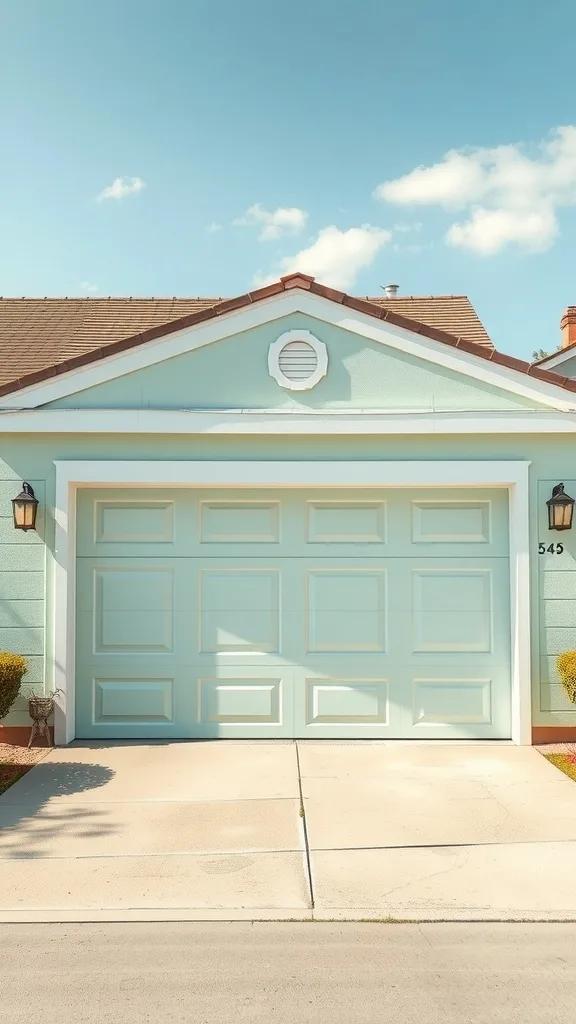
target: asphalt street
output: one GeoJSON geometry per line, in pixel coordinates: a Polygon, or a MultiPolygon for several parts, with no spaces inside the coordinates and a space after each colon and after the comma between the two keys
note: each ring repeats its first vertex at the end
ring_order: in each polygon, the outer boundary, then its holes
{"type": "Polygon", "coordinates": [[[254,923],[70,924],[1,925],[0,973],[4,1022],[16,1024],[38,1020],[45,1024],[135,1024],[248,1022],[261,1024],[354,1024],[358,1022],[394,1021],[400,1024],[512,1024],[551,1024],[575,1019],[576,924],[427,924],[260,922],[254,923]]]}

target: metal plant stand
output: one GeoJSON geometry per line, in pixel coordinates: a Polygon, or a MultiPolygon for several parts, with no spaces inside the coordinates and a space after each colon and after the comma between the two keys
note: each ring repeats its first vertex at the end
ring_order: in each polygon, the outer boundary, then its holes
{"type": "Polygon", "coordinates": [[[33,722],[28,747],[29,749],[37,735],[45,737],[47,746],[51,746],[50,732],[48,721],[53,714],[55,697],[59,691],[57,690],[47,696],[42,696],[30,695],[28,702],[29,714],[33,722]]]}

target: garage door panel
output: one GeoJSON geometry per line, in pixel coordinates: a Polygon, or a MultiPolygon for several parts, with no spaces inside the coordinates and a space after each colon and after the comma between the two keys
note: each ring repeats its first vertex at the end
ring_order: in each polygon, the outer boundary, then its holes
{"type": "Polygon", "coordinates": [[[307,653],[337,652],[386,652],[386,573],[384,569],[375,569],[344,566],[306,570],[307,595],[306,614],[307,653]]]}
{"type": "Polygon", "coordinates": [[[99,724],[114,723],[174,723],[174,678],[122,678],[118,679],[94,677],[93,683],[94,721],[99,724]]]}
{"type": "Polygon", "coordinates": [[[413,602],[413,651],[478,652],[490,652],[493,646],[492,630],[493,614],[491,595],[492,585],[490,570],[481,569],[455,570],[439,566],[435,568],[417,569],[412,570],[413,602]]]}
{"type": "Polygon", "coordinates": [[[198,723],[200,728],[208,725],[231,726],[274,726],[280,728],[285,724],[291,725],[291,672],[287,669],[287,678],[281,674],[268,673],[262,677],[253,672],[244,672],[240,674],[227,673],[225,677],[219,676],[201,676],[198,680],[198,723]]]}
{"type": "Polygon", "coordinates": [[[189,491],[117,488],[96,491],[80,489],[77,500],[77,553],[79,557],[175,557],[193,553],[192,546],[197,530],[197,503],[189,491]]]}
{"type": "Polygon", "coordinates": [[[510,631],[506,496],[491,491],[265,491],[117,491],[82,494],[79,524],[80,554],[77,561],[77,716],[79,737],[389,737],[440,738],[505,737],[510,734],[510,631]]]}
{"type": "Polygon", "coordinates": [[[237,498],[233,500],[201,500],[200,505],[200,544],[273,544],[277,545],[280,541],[280,512],[281,504],[279,500],[260,501],[256,500],[248,501],[237,498]]]}
{"type": "Polygon", "coordinates": [[[306,539],[309,544],[321,545],[333,543],[382,545],[386,543],[386,504],[382,501],[366,501],[350,500],[328,501],[324,500],[306,502],[306,539]]]}
{"type": "Polygon", "coordinates": [[[388,687],[386,678],[367,678],[330,676],[322,679],[311,677],[305,678],[306,726],[325,725],[342,726],[367,725],[388,726],[388,687]]]}
{"type": "Polygon", "coordinates": [[[477,557],[487,558],[508,557],[508,509],[506,493],[486,490],[477,490],[466,492],[441,489],[435,491],[429,489],[399,498],[400,506],[406,501],[407,520],[410,525],[409,545],[411,550],[402,552],[410,557],[417,552],[419,556],[458,558],[477,557]]]}
{"type": "Polygon", "coordinates": [[[200,570],[200,589],[199,598],[200,620],[199,653],[260,651],[266,653],[280,653],[280,568],[230,567],[210,568],[203,566],[200,570]]]}

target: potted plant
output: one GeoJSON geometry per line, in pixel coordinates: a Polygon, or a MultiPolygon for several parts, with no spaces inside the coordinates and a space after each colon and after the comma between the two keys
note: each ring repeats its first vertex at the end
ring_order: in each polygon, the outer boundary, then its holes
{"type": "Polygon", "coordinates": [[[576,703],[576,650],[571,650],[559,655],[557,659],[557,666],[560,677],[569,699],[572,703],[576,703]]]}
{"type": "Polygon", "coordinates": [[[26,672],[28,667],[27,661],[23,656],[6,651],[0,651],[0,720],[6,717],[13,706],[19,694],[22,679],[26,672]]]}

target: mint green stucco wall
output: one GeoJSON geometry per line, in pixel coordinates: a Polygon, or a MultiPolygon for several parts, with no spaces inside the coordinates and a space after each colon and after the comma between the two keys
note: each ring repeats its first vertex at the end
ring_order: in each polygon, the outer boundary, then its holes
{"type": "Polygon", "coordinates": [[[289,316],[188,353],[140,370],[52,403],[53,408],[153,408],[176,409],[288,408],[336,409],[351,408],[465,410],[514,410],[536,407],[533,403],[475,380],[397,352],[378,343],[367,341],[355,334],[300,314],[289,316]],[[329,366],[327,375],[312,391],[286,392],[269,376],[267,365],[269,344],[286,331],[299,328],[309,330],[328,346],[329,366]]]}
{"type": "MultiPolygon", "coordinates": [[[[576,466],[572,439],[523,436],[404,438],[382,437],[280,438],[88,436],[84,437],[5,435],[0,445],[0,645],[30,656],[32,682],[44,680],[44,631],[53,611],[49,604],[51,584],[44,586],[44,539],[49,550],[53,548],[54,459],[199,459],[313,460],[328,459],[411,460],[529,460],[532,570],[534,720],[536,724],[576,725],[576,708],[568,703],[555,676],[554,660],[558,651],[576,647],[576,532],[549,535],[546,525],[545,502],[554,483],[563,480],[567,491],[576,494],[576,466]],[[17,492],[23,478],[33,483],[46,514],[40,518],[38,534],[15,534],[10,523],[10,498],[17,492]],[[538,542],[563,541],[565,554],[538,556],[538,542]]],[[[11,724],[27,723],[24,709],[11,714],[11,724]]]]}

